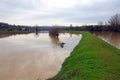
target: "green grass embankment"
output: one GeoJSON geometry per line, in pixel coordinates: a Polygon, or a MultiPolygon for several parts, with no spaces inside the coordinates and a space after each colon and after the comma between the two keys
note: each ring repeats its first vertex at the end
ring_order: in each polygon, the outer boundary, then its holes
{"type": "Polygon", "coordinates": [[[100,39],[96,36],[91,34],[92,33],[86,32],[82,32],[82,38],[78,45],[77,45],[71,53],[71,54],[65,61],[62,65],[62,67],[60,71],[53,79],[54,80],[120,80],[120,50],[114,47],[100,39]]]}

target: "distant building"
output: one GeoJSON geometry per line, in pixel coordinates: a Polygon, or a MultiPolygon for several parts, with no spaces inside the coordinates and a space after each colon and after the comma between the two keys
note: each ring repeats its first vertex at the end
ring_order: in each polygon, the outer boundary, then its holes
{"type": "Polygon", "coordinates": [[[25,28],[20,29],[23,31],[24,31],[27,29],[25,28]]]}

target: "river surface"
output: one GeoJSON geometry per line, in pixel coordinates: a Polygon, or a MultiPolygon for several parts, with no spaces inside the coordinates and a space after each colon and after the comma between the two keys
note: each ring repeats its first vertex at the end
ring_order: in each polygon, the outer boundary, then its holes
{"type": "Polygon", "coordinates": [[[56,75],[59,71],[63,62],[64,62],[65,58],[69,56],[74,47],[77,45],[81,38],[82,37],[81,34],[67,34],[69,33],[60,34],[59,38],[57,38],[53,36],[51,36],[47,33],[40,33],[34,34],[36,33],[31,33],[31,34],[13,35],[0,35],[0,80],[44,80],[52,77],[56,75]],[[61,47],[61,43],[63,43],[63,44],[61,47]]]}
{"type": "Polygon", "coordinates": [[[110,44],[114,46],[115,46],[115,47],[120,49],[120,32],[93,32],[93,34],[97,35],[97,36],[110,44]]]}

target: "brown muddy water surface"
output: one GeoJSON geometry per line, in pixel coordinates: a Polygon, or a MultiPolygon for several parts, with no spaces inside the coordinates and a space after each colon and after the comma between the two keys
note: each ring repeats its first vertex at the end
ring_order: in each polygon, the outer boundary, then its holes
{"type": "Polygon", "coordinates": [[[59,39],[49,35],[48,33],[41,33],[37,34],[31,33],[31,34],[13,35],[0,35],[0,80],[44,80],[52,77],[56,75],[60,69],[63,62],[64,62],[65,58],[69,56],[74,47],[77,45],[81,38],[82,37],[81,34],[76,34],[78,35],[73,34],[73,35],[67,33],[63,34],[60,34],[59,39]],[[63,49],[60,45],[62,43],[66,43],[63,45],[63,49]]]}
{"type": "Polygon", "coordinates": [[[120,49],[120,32],[91,32],[96,35],[100,38],[112,45],[115,46],[115,47],[120,49]]]}

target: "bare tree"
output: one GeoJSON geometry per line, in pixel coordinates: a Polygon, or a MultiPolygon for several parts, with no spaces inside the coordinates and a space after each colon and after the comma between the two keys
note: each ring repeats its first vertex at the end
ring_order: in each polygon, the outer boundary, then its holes
{"type": "Polygon", "coordinates": [[[115,31],[120,31],[120,14],[116,14],[110,18],[108,22],[110,25],[110,30],[115,31]]]}
{"type": "Polygon", "coordinates": [[[108,23],[112,26],[120,26],[120,14],[117,14],[113,16],[109,19],[108,23]]]}

